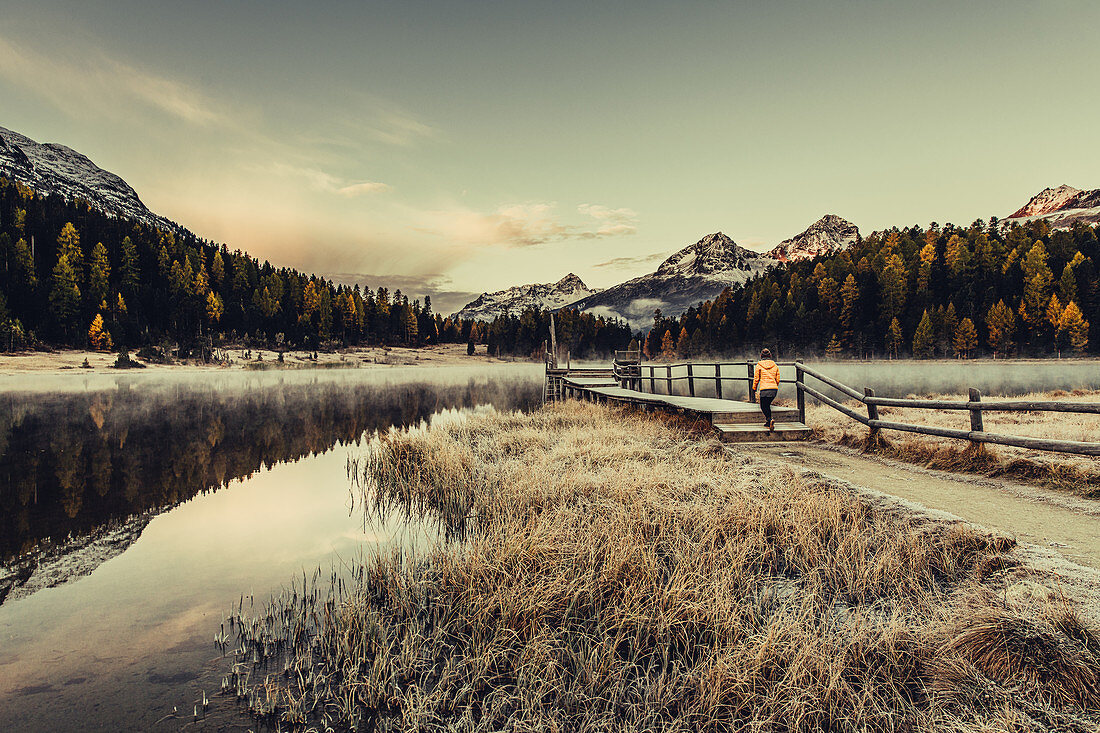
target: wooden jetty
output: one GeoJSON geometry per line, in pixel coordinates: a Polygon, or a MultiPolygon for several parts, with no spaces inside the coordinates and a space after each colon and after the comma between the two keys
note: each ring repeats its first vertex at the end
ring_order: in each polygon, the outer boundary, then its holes
{"type": "Polygon", "coordinates": [[[811,432],[806,423],[805,400],[808,396],[869,428],[869,437],[875,439],[884,429],[967,441],[974,447],[993,444],[1060,453],[1100,456],[1100,443],[985,432],[983,416],[985,412],[1043,412],[1100,414],[1100,402],[1011,400],[983,401],[979,389],[969,388],[967,401],[882,397],[866,386],[861,392],[799,361],[778,363],[782,373],[780,395],[784,394],[784,384],[792,386],[797,407],[773,407],[774,432],[765,428],[752,385],[754,362],[654,364],[641,362],[639,352],[617,352],[611,367],[571,367],[567,354],[562,368],[557,357],[547,350],[545,400],[576,399],[665,410],[709,420],[724,442],[767,442],[807,439],[811,432]],[[964,412],[969,414],[969,429],[882,420],[879,406],[964,412]],[[730,382],[746,382],[745,400],[728,399],[730,382]],[[698,391],[712,392],[714,396],[698,395],[698,391]],[[807,377],[815,380],[816,388],[807,383],[807,377]]]}
{"type": "Polygon", "coordinates": [[[709,421],[723,442],[770,442],[808,439],[811,430],[805,425],[803,391],[796,389],[799,407],[773,407],[774,430],[767,429],[751,386],[752,362],[698,365],[692,364],[642,364],[638,352],[617,352],[615,360],[610,367],[571,367],[567,356],[563,367],[551,351],[547,351],[545,396],[546,401],[576,399],[609,404],[629,405],[645,410],[661,410],[709,421]],[[746,400],[730,399],[722,396],[728,392],[728,382],[747,381],[746,400]],[[697,396],[696,392],[703,382],[711,382],[715,396],[697,396]],[[679,381],[685,383],[687,394],[676,394],[679,381]]]}

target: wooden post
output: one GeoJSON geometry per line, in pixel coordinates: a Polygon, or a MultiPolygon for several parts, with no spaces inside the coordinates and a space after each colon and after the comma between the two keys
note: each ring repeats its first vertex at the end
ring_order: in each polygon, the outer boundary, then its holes
{"type": "Polygon", "coordinates": [[[801,368],[802,360],[796,360],[796,393],[797,407],[799,415],[799,421],[806,425],[805,399],[805,395],[803,388],[805,376],[801,368]]]}
{"type": "Polygon", "coordinates": [[[673,394],[672,365],[670,364],[666,366],[667,372],[667,384],[668,394],[671,395],[673,394]]]}
{"type": "Polygon", "coordinates": [[[694,397],[695,395],[695,389],[693,371],[693,365],[689,362],[687,365],[687,374],[688,380],[689,396],[694,397]]]}
{"type": "Polygon", "coordinates": [[[756,402],[756,395],[754,387],[753,389],[754,366],[751,361],[746,363],[748,379],[748,400],[751,404],[756,402]]]}
{"type": "Polygon", "coordinates": [[[558,353],[556,337],[556,332],[554,315],[551,311],[550,318],[550,322],[549,326],[550,330],[552,361],[553,365],[556,369],[558,362],[558,353]]]}
{"type": "MultiPolygon", "coordinates": [[[[869,420],[877,421],[879,418],[878,407],[876,404],[866,403],[867,411],[869,420]]],[[[870,436],[871,440],[876,440],[880,434],[880,428],[871,425],[870,430],[870,436]]],[[[865,386],[864,391],[865,397],[874,397],[875,393],[873,389],[865,386]]]]}
{"type": "Polygon", "coordinates": [[[721,400],[723,396],[722,391],[721,366],[721,363],[715,363],[715,385],[716,397],[721,400]]]}
{"type": "Polygon", "coordinates": [[[656,394],[655,387],[655,365],[649,365],[650,381],[650,394],[656,394]]]}
{"type": "MultiPolygon", "coordinates": [[[[982,412],[981,410],[971,406],[970,410],[971,432],[984,432],[984,426],[982,412]]],[[[969,400],[972,405],[981,401],[980,391],[974,388],[969,388],[969,400]]],[[[977,442],[971,441],[973,445],[978,446],[977,442]]]]}

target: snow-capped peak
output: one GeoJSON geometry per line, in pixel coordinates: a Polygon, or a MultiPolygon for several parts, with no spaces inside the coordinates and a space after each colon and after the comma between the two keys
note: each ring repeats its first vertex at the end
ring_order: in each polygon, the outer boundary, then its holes
{"type": "Polygon", "coordinates": [[[782,262],[793,260],[808,259],[837,252],[854,244],[859,239],[859,231],[856,225],[834,214],[827,214],[800,234],[783,241],[769,252],[771,256],[782,262]]]}
{"type": "Polygon", "coordinates": [[[178,225],[151,212],[140,199],[135,191],[120,177],[95,165],[88,157],[63,145],[51,143],[41,144],[16,132],[0,127],[0,175],[23,183],[43,195],[57,194],[69,200],[81,199],[108,215],[135,219],[166,230],[181,230],[178,225]]]}
{"type": "Polygon", "coordinates": [[[490,321],[507,312],[518,315],[528,308],[557,309],[601,291],[587,287],[575,273],[569,273],[555,283],[522,285],[491,293],[484,293],[453,315],[458,318],[490,321]]]}
{"type": "Polygon", "coordinates": [[[1047,188],[1029,200],[1027,204],[1006,219],[1006,224],[1015,221],[1019,222],[1040,219],[1047,221],[1052,228],[1057,229],[1069,228],[1076,222],[1091,224],[1100,223],[1100,189],[1082,190],[1064,184],[1056,188],[1047,188]]]}
{"type": "Polygon", "coordinates": [[[741,279],[741,273],[751,270],[761,270],[768,266],[764,262],[764,256],[740,246],[722,232],[716,232],[677,252],[661,263],[654,275],[658,277],[698,277],[728,279],[729,271],[737,271],[739,276],[733,279],[741,279]]]}
{"type": "Polygon", "coordinates": [[[1064,208],[1080,194],[1082,190],[1064,184],[1055,188],[1047,188],[1030,199],[1027,204],[1013,214],[1008,218],[1018,218],[1045,215],[1064,208]]]}

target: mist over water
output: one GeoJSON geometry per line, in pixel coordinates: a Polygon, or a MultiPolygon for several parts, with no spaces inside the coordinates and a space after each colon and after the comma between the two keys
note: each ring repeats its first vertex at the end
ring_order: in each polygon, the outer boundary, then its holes
{"type": "Polygon", "coordinates": [[[1100,390],[1100,361],[1090,360],[927,360],[886,360],[871,362],[810,362],[813,368],[858,390],[870,386],[879,396],[904,397],[910,394],[966,394],[969,387],[977,388],[983,395],[1008,397],[1031,393],[1058,390],[1100,390]]]}
{"type": "MultiPolygon", "coordinates": [[[[806,361],[808,367],[859,391],[868,386],[879,396],[892,397],[933,394],[966,394],[971,387],[990,397],[1008,397],[1055,390],[1100,390],[1100,360],[882,360],[861,362],[851,361],[806,361]]],[[[727,399],[746,400],[754,361],[700,360],[693,364],[692,372],[695,378],[695,396],[716,397],[714,361],[722,361],[722,396],[727,399]]],[[[672,393],[688,396],[687,367],[678,363],[671,365],[659,362],[643,362],[642,391],[665,394],[669,393],[668,376],[672,377],[672,393]],[[650,378],[650,365],[654,368],[650,378]]],[[[795,367],[781,366],[781,397],[794,398],[795,367]]],[[[842,396],[839,392],[808,376],[807,384],[832,397],[842,396]]]]}
{"type": "MultiPolygon", "coordinates": [[[[132,375],[105,374],[8,377],[0,385],[0,535],[0,730],[178,730],[191,720],[192,698],[218,690],[221,659],[209,636],[243,591],[260,601],[302,572],[335,566],[362,553],[409,542],[418,529],[395,519],[367,526],[360,503],[350,499],[347,462],[367,449],[365,443],[377,430],[462,418],[460,412],[479,409],[528,410],[541,404],[542,365],[280,372],[194,371],[132,375]],[[184,717],[160,720],[177,705],[184,717]]],[[[229,702],[202,729],[245,730],[256,727],[229,702]]]]}

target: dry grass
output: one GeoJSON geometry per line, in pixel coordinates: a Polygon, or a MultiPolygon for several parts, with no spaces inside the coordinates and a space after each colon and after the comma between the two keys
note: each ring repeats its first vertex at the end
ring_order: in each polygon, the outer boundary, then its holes
{"type": "Polygon", "coordinates": [[[306,583],[277,597],[257,618],[235,617],[242,673],[225,682],[267,719],[344,730],[747,731],[857,730],[894,731],[1091,730],[1098,722],[1095,680],[1100,672],[1100,640],[1063,601],[1009,601],[1004,587],[1024,572],[1013,555],[1013,540],[986,535],[962,524],[941,524],[881,512],[838,486],[744,458],[673,423],[571,401],[530,415],[483,415],[458,424],[386,435],[368,461],[363,489],[377,506],[425,513],[453,539],[424,554],[397,553],[365,562],[348,585],[338,579],[329,595],[306,583]],[[281,659],[285,676],[251,685],[244,677],[281,659]]]}
{"type": "MultiPolygon", "coordinates": [[[[868,445],[868,430],[836,410],[807,399],[807,420],[817,438],[944,470],[976,473],[989,476],[1006,476],[1060,488],[1067,488],[1087,496],[1100,497],[1100,458],[1067,454],[1048,453],[1015,447],[986,445],[976,449],[965,441],[884,430],[878,445],[868,445]]],[[[983,412],[985,432],[1020,436],[1091,442],[1100,442],[1100,414],[1084,414],[1041,412],[983,412]]],[[[969,414],[965,411],[943,411],[888,407],[879,407],[880,416],[886,420],[969,430],[969,414]]],[[[1070,392],[1059,390],[1047,393],[1036,393],[1004,399],[1019,400],[1062,400],[1080,402],[1100,402],[1100,392],[1077,390],[1070,392]]],[[[967,401],[966,395],[921,395],[922,398],[967,401]]],[[[864,407],[853,401],[848,405],[862,411],[864,407]]],[[[1002,398],[984,397],[984,401],[995,401],[1002,398]]]]}

